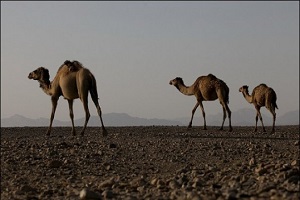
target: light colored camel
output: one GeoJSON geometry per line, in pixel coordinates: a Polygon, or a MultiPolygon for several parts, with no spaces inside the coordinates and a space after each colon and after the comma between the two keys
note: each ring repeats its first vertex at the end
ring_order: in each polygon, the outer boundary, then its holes
{"type": "Polygon", "coordinates": [[[258,117],[259,117],[262,124],[263,130],[265,133],[266,131],[263,122],[262,116],[260,112],[260,108],[264,106],[270,111],[273,116],[273,122],[272,133],[276,132],[275,131],[275,123],[276,117],[275,108],[279,109],[278,108],[276,103],[277,97],[275,91],[271,88],[269,87],[265,84],[260,84],[254,88],[251,95],[249,95],[248,86],[244,85],[239,90],[240,93],[241,91],[243,95],[247,102],[251,104],[252,102],[255,107],[256,111],[257,111],[256,118],[255,133],[257,130],[257,125],[258,117]]]}
{"type": "Polygon", "coordinates": [[[211,74],[205,76],[201,76],[197,78],[193,85],[189,86],[185,86],[184,82],[183,82],[182,78],[178,77],[174,79],[169,82],[170,85],[174,85],[182,94],[190,96],[191,95],[195,95],[197,102],[195,106],[192,111],[191,119],[188,127],[192,126],[193,117],[195,112],[199,105],[201,109],[204,120],[204,130],[206,130],[206,122],[205,113],[202,102],[205,101],[213,101],[219,99],[220,103],[223,108],[223,121],[220,130],[224,130],[223,129],[224,122],[226,118],[226,112],[227,110],[229,121],[229,131],[232,131],[231,120],[231,112],[228,106],[229,100],[229,89],[225,82],[219,79],[211,74]]]}
{"type": "Polygon", "coordinates": [[[90,115],[88,107],[88,92],[90,92],[93,101],[97,109],[98,114],[102,125],[102,132],[103,136],[107,136],[107,132],[104,126],[102,118],[102,114],[100,106],[99,106],[97,89],[96,84],[96,80],[92,73],[88,69],[83,67],[81,63],[77,61],[72,62],[67,60],[61,66],[58,70],[56,75],[54,79],[50,82],[50,77],[48,69],[40,67],[34,71],[29,74],[28,78],[36,80],[39,82],[42,89],[46,94],[51,96],[52,106],[52,110],[49,127],[47,131],[47,135],[50,135],[51,130],[54,117],[59,97],[62,96],[67,100],[68,100],[70,116],[72,124],[72,134],[75,135],[73,107],[73,100],[78,98],[82,101],[86,116],[84,126],[80,134],[83,135],[87,125],[90,115]]]}

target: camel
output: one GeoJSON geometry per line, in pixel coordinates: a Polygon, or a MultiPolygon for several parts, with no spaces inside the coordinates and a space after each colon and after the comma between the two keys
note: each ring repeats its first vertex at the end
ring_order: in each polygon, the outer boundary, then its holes
{"type": "Polygon", "coordinates": [[[279,109],[278,108],[276,103],[277,97],[275,92],[273,89],[262,83],[254,88],[251,95],[249,95],[248,86],[246,85],[242,86],[239,90],[240,93],[241,91],[243,95],[247,102],[252,103],[253,103],[257,112],[256,117],[256,123],[254,131],[255,132],[257,131],[257,127],[258,117],[259,117],[262,124],[263,131],[266,132],[266,130],[264,126],[262,116],[260,112],[260,108],[265,106],[271,113],[273,116],[273,125],[271,133],[275,133],[275,123],[276,117],[275,108],[279,109]]]}
{"type": "Polygon", "coordinates": [[[50,83],[50,77],[48,69],[41,67],[38,68],[29,74],[28,77],[30,79],[36,80],[40,83],[40,87],[46,94],[51,96],[52,106],[52,111],[50,120],[50,124],[46,134],[50,136],[51,129],[59,97],[62,96],[68,101],[69,109],[69,114],[71,119],[72,125],[72,134],[76,135],[74,124],[73,104],[73,100],[78,98],[82,101],[85,112],[85,122],[83,127],[81,131],[81,135],[83,136],[90,116],[88,105],[88,92],[90,92],[93,101],[97,109],[100,120],[102,127],[102,132],[103,136],[107,136],[107,132],[104,126],[102,118],[102,114],[100,106],[99,106],[97,89],[96,80],[92,73],[88,69],[83,67],[81,63],[77,61],[72,61],[66,60],[59,68],[56,75],[50,83]]]}
{"type": "Polygon", "coordinates": [[[229,89],[225,82],[219,79],[211,73],[206,76],[201,76],[197,78],[193,85],[189,86],[185,86],[184,82],[183,82],[182,78],[178,77],[174,79],[169,82],[170,85],[174,85],[182,94],[190,96],[195,95],[197,102],[192,111],[191,119],[187,128],[191,128],[194,114],[199,105],[200,106],[204,120],[204,130],[207,130],[206,123],[205,113],[204,108],[202,102],[205,101],[213,101],[219,99],[220,103],[223,108],[223,121],[220,130],[224,130],[223,129],[224,122],[226,118],[226,112],[227,110],[229,121],[229,131],[232,132],[231,119],[231,112],[228,106],[229,100],[229,89]]]}

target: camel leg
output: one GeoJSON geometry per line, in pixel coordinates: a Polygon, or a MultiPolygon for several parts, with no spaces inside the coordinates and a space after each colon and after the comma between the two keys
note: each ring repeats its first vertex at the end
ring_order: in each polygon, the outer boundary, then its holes
{"type": "Polygon", "coordinates": [[[256,122],[254,132],[257,132],[257,128],[258,116],[258,111],[255,118],[256,122]]]}
{"type": "Polygon", "coordinates": [[[200,106],[204,120],[204,125],[203,130],[207,130],[206,123],[205,113],[204,108],[201,100],[200,102],[198,102],[200,106]]]}
{"type": "Polygon", "coordinates": [[[223,130],[224,123],[226,119],[227,115],[226,117],[226,112],[227,112],[229,120],[229,132],[233,131],[232,130],[231,121],[231,110],[229,108],[227,103],[228,103],[224,98],[224,97],[229,94],[224,94],[224,91],[220,90],[217,90],[218,99],[220,100],[220,104],[222,105],[223,111],[223,120],[222,125],[220,129],[221,130],[223,130]]]}
{"type": "Polygon", "coordinates": [[[56,108],[57,106],[58,98],[54,97],[51,98],[52,104],[52,111],[50,120],[50,124],[47,131],[46,135],[50,136],[51,131],[52,127],[53,120],[55,115],[56,108]]]}
{"type": "Polygon", "coordinates": [[[90,114],[88,106],[88,98],[87,94],[81,96],[81,101],[82,101],[86,116],[85,117],[85,122],[83,127],[81,131],[81,135],[83,136],[88,122],[90,117],[90,114]]]}
{"type": "Polygon", "coordinates": [[[272,133],[275,133],[275,126],[276,114],[274,110],[273,109],[272,115],[273,113],[273,120],[272,133]]]}
{"type": "Polygon", "coordinates": [[[229,124],[229,131],[230,133],[233,129],[232,130],[231,119],[231,111],[228,106],[229,105],[225,104],[225,108],[228,114],[229,124]]]}
{"type": "Polygon", "coordinates": [[[265,129],[263,121],[262,116],[260,112],[260,107],[257,106],[256,108],[257,112],[256,119],[256,124],[255,131],[257,131],[257,126],[258,116],[262,124],[263,130],[263,132],[266,132],[266,129],[265,129]]]}
{"type": "Polygon", "coordinates": [[[223,113],[223,119],[222,124],[219,130],[223,130],[224,123],[226,118],[226,110],[224,105],[222,103],[223,113]]]}
{"type": "Polygon", "coordinates": [[[271,113],[273,117],[273,124],[271,133],[275,133],[275,123],[276,117],[275,108],[272,106],[273,107],[267,109],[271,112],[271,113]]]}
{"type": "Polygon", "coordinates": [[[74,136],[76,135],[74,124],[74,120],[73,107],[73,100],[68,100],[69,108],[69,112],[70,110],[69,114],[71,119],[72,125],[72,131],[71,131],[74,136]]]}
{"type": "Polygon", "coordinates": [[[191,119],[189,123],[188,128],[191,128],[192,127],[192,123],[195,111],[196,111],[199,105],[199,102],[197,102],[192,111],[192,114],[191,119]]]}
{"type": "Polygon", "coordinates": [[[99,104],[98,99],[97,97],[93,97],[91,94],[92,98],[92,99],[97,109],[98,114],[100,118],[100,120],[102,127],[102,134],[103,136],[107,136],[108,134],[107,130],[105,129],[102,117],[102,113],[101,108],[99,104]]]}

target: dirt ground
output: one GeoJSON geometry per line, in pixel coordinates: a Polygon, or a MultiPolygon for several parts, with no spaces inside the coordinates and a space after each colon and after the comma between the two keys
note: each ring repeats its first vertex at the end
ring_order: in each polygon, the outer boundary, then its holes
{"type": "MultiPolygon", "coordinates": [[[[234,127],[233,132],[221,131],[216,127],[209,127],[205,132],[200,126],[189,129],[182,127],[147,126],[149,127],[107,127],[109,135],[103,139],[100,128],[93,127],[87,128],[84,137],[79,136],[80,127],[76,128],[78,136],[71,136],[71,127],[54,127],[50,137],[45,137],[46,127],[1,128],[1,199],[85,199],[116,199],[189,199],[194,200],[205,199],[275,199],[300,199],[299,146],[299,126],[279,126],[274,134],[261,132],[261,126],[257,134],[253,132],[254,127],[234,127]]],[[[271,131],[269,126],[266,131],[271,131]]]]}

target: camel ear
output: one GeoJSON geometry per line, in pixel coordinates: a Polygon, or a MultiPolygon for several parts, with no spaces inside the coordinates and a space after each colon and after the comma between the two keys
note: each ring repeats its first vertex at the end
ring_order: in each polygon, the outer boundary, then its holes
{"type": "Polygon", "coordinates": [[[44,68],[43,67],[42,76],[44,80],[49,80],[50,78],[49,72],[48,69],[44,68]]]}
{"type": "Polygon", "coordinates": [[[176,80],[180,82],[183,82],[183,79],[180,77],[176,77],[176,80]]]}

